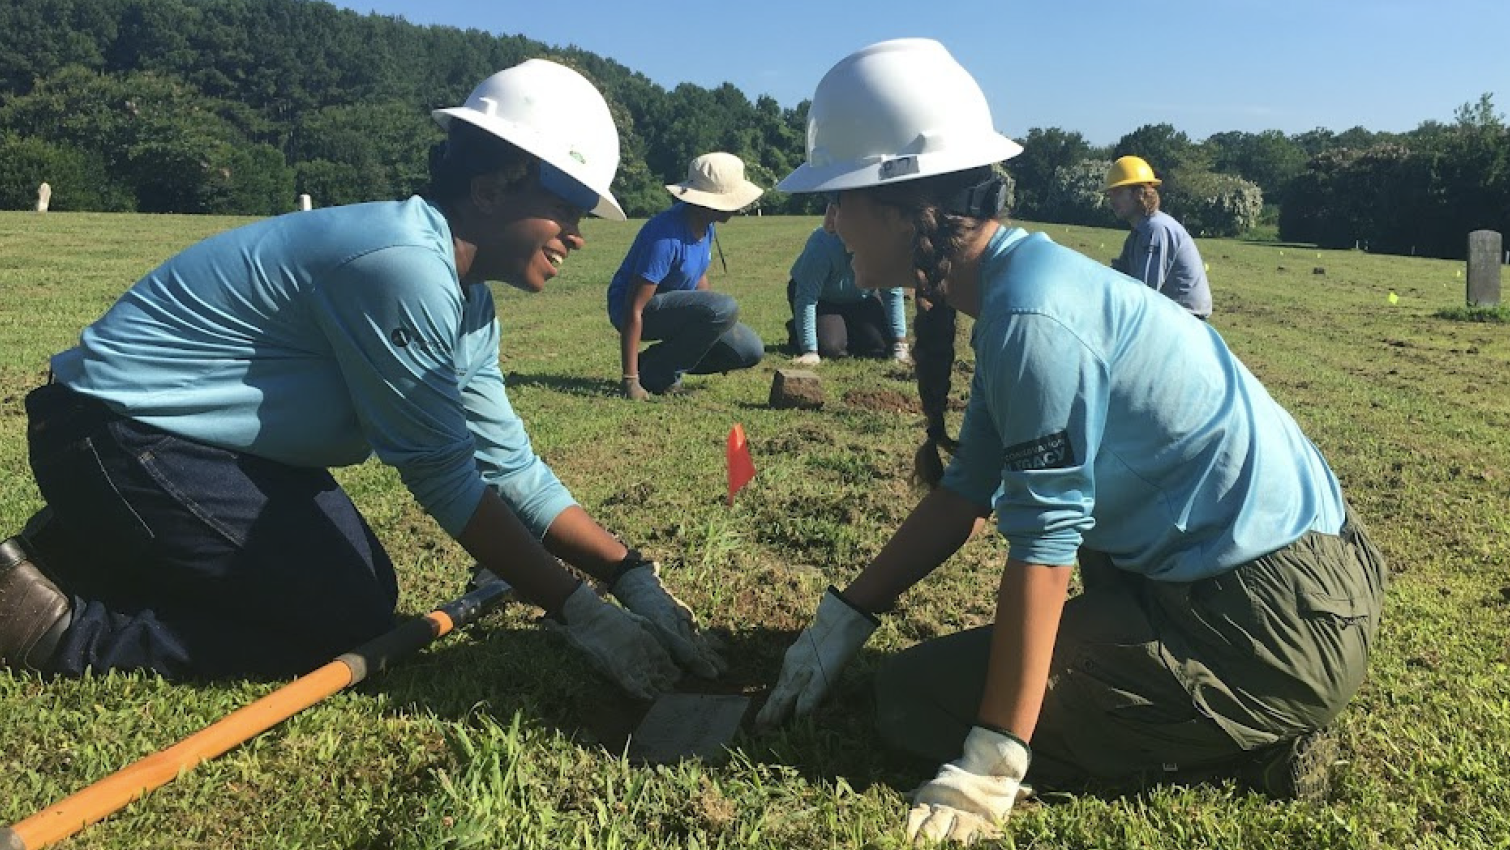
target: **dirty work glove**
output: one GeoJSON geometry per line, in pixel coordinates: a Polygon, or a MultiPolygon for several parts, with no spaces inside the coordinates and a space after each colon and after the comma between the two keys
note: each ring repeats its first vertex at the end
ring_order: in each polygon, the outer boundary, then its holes
{"type": "Polygon", "coordinates": [[[806,352],[792,359],[792,364],[803,366],[813,366],[818,365],[821,361],[820,355],[816,352],[806,352]]]}
{"type": "Polygon", "coordinates": [[[670,690],[680,675],[680,671],[661,645],[651,624],[642,617],[612,604],[602,598],[584,581],[568,598],[562,610],[563,623],[547,618],[544,622],[549,627],[564,634],[568,641],[589,657],[596,667],[632,696],[642,699],[653,699],[658,693],[670,690]]]}
{"type": "Polygon", "coordinates": [[[632,565],[613,582],[609,590],[624,607],[647,620],[661,644],[681,666],[696,675],[706,678],[716,678],[727,669],[727,665],[697,626],[696,618],[691,609],[670,593],[659,578],[659,566],[655,561],[640,560],[638,553],[631,552],[631,556],[637,563],[626,561],[632,565]]]}
{"type": "Polygon", "coordinates": [[[649,398],[650,394],[641,386],[637,375],[627,375],[622,378],[621,385],[621,390],[624,397],[635,401],[645,400],[649,398]]]}
{"type": "Polygon", "coordinates": [[[965,739],[962,757],[942,766],[935,778],[915,791],[907,825],[908,840],[951,840],[969,844],[977,838],[1000,837],[1000,826],[1018,798],[1019,790],[1031,759],[1028,745],[1011,734],[975,726],[965,739]]]}
{"type": "Polygon", "coordinates": [[[828,691],[842,669],[880,624],[873,615],[861,611],[842,597],[837,589],[830,586],[820,602],[813,623],[801,633],[786,653],[777,685],[756,719],[757,727],[767,727],[780,723],[792,715],[808,714],[828,691]]]}
{"type": "Polygon", "coordinates": [[[904,364],[911,364],[913,361],[909,349],[908,343],[904,341],[897,341],[892,344],[891,359],[896,362],[904,364]]]}

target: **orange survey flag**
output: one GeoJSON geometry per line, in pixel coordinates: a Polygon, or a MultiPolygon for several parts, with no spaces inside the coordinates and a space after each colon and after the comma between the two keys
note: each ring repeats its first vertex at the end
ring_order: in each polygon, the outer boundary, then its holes
{"type": "Polygon", "coordinates": [[[726,454],[728,474],[728,505],[732,506],[736,493],[754,477],[755,470],[744,431],[741,424],[735,424],[728,435],[726,454]]]}

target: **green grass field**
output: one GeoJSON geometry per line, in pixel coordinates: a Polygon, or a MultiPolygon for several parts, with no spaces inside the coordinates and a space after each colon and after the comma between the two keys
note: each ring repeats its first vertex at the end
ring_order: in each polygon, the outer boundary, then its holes
{"type": "MultiPolygon", "coordinates": [[[[1279,803],[1230,786],[1166,787],[1122,798],[1082,795],[1022,806],[1011,818],[1006,847],[1510,848],[1510,326],[1436,317],[1465,298],[1461,263],[1222,240],[1202,240],[1218,310],[1213,323],[1326,454],[1396,573],[1370,679],[1337,724],[1343,755],[1332,800],[1316,804],[1279,803]]],[[[516,604],[162,788],[65,844],[77,848],[527,848],[901,847],[906,793],[937,767],[889,758],[872,736],[869,674],[886,655],[922,639],[987,621],[1004,552],[997,539],[975,539],[892,613],[817,715],[771,735],[741,735],[729,764],[638,768],[620,758],[625,736],[647,708],[621,697],[561,640],[533,624],[540,611],[516,604]]],[[[816,219],[742,218],[720,230],[728,273],[714,263],[713,284],[735,294],[770,352],[761,368],[720,378],[689,378],[690,394],[636,405],[617,399],[617,340],[603,313],[603,289],[639,224],[587,223],[588,246],[540,296],[499,289],[504,371],[538,449],[598,520],[662,561],[667,581],[730,646],[725,690],[763,698],[794,635],[808,620],[824,587],[853,577],[915,503],[905,475],[921,432],[911,373],[888,363],[835,361],[820,366],[828,405],[820,412],[774,411],[765,405],[773,371],[783,365],[786,271],[816,219]],[[731,510],[724,505],[723,441],[734,422],[745,427],[759,473],[731,510]]],[[[0,532],[13,533],[40,503],[26,465],[24,395],[43,378],[47,355],[66,347],[134,279],[190,242],[240,222],[216,218],[0,213],[0,532]]],[[[0,823],[13,823],[276,688],[276,684],[170,685],[151,676],[117,674],[56,683],[0,671],[0,823]]],[[[372,464],[337,473],[399,564],[402,612],[418,614],[461,593],[471,562],[416,506],[392,472],[372,464]]],[[[1121,232],[1049,225],[1052,238],[1104,261],[1118,251],[1121,232]]]]}

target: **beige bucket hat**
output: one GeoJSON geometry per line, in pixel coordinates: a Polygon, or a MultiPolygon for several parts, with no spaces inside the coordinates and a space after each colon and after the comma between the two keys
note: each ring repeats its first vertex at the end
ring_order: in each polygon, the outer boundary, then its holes
{"type": "Polygon", "coordinates": [[[733,212],[751,204],[763,194],[764,190],[744,178],[744,164],[737,156],[724,152],[714,152],[701,155],[693,159],[688,166],[687,179],[680,183],[665,186],[677,198],[689,204],[720,211],[733,212]]]}

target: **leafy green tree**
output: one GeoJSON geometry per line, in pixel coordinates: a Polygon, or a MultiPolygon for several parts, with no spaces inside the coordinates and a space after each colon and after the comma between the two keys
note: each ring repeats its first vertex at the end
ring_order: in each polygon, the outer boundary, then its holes
{"type": "Polygon", "coordinates": [[[1284,185],[1304,170],[1308,157],[1302,147],[1290,137],[1277,130],[1269,130],[1258,133],[1232,132],[1214,134],[1204,142],[1211,156],[1214,171],[1238,176],[1257,185],[1268,202],[1281,204],[1284,185]]]}
{"type": "Polygon", "coordinates": [[[1113,159],[1128,155],[1138,156],[1147,161],[1162,179],[1166,173],[1192,166],[1205,169],[1209,166],[1204,153],[1183,131],[1179,131],[1167,123],[1144,125],[1123,136],[1112,149],[1113,159]]]}
{"type": "Polygon", "coordinates": [[[1018,214],[1026,218],[1037,220],[1050,220],[1049,200],[1054,191],[1053,184],[1056,173],[1062,168],[1073,167],[1088,157],[1092,146],[1079,132],[1063,130],[1057,127],[1043,128],[1033,127],[1022,140],[1024,152],[1008,162],[1006,168],[1015,180],[1018,214]]]}
{"type": "Polygon", "coordinates": [[[40,183],[47,182],[52,190],[50,209],[57,211],[99,210],[104,211],[131,210],[134,200],[126,189],[114,183],[107,174],[104,161],[97,155],[63,144],[50,143],[36,137],[0,136],[0,209],[33,209],[40,183]]]}

